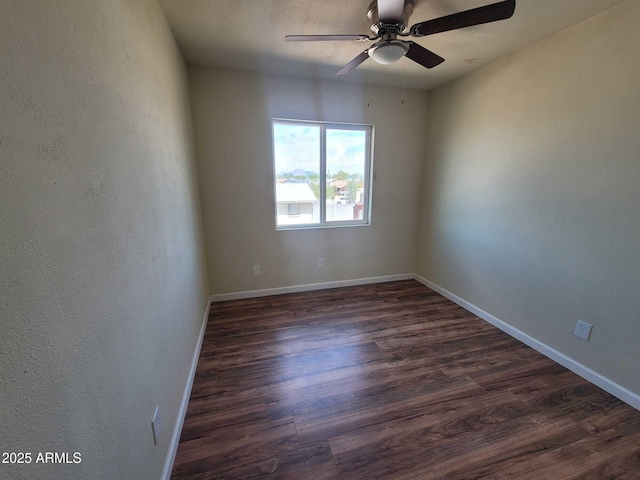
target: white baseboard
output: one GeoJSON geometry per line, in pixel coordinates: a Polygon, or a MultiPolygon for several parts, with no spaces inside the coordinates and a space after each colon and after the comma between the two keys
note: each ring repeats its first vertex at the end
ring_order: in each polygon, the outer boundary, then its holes
{"type": "Polygon", "coordinates": [[[432,282],[414,273],[414,279],[452,301],[508,334],[573,372],[640,411],[640,396],[569,357],[532,337],[511,325],[432,282]]]}
{"type": "Polygon", "coordinates": [[[360,285],[414,279],[414,274],[408,273],[406,274],[401,274],[362,278],[358,279],[336,281],[275,288],[211,295],[211,302],[217,302],[260,297],[274,295],[335,288],[360,285]]]}
{"type": "Polygon", "coordinates": [[[192,362],[180,405],[169,446],[161,478],[163,480],[170,480],[170,478],[178,447],[190,397],[202,345],[211,307],[211,299],[209,299],[199,334],[195,349],[193,355],[192,362]]]}

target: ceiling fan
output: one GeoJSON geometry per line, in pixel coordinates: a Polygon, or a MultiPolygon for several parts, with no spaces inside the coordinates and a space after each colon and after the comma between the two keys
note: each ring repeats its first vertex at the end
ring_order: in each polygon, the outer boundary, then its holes
{"type": "Polygon", "coordinates": [[[322,41],[377,41],[373,45],[360,54],[338,71],[335,75],[346,75],[370,57],[382,64],[394,63],[404,56],[427,68],[432,68],[444,62],[443,58],[414,42],[402,40],[396,37],[420,37],[510,18],[515,10],[516,0],[507,0],[414,24],[406,33],[409,18],[413,12],[414,0],[373,0],[368,9],[367,17],[371,23],[372,36],[347,34],[331,35],[286,35],[285,40],[289,42],[322,41]]]}

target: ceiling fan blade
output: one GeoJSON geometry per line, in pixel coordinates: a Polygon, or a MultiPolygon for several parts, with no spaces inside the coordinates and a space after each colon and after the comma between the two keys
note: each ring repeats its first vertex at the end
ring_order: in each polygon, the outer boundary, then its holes
{"type": "Polygon", "coordinates": [[[402,16],[404,4],[404,0],[377,0],[378,10],[378,18],[381,22],[388,23],[395,23],[402,20],[402,16]]]}
{"type": "Polygon", "coordinates": [[[296,42],[319,41],[366,41],[371,39],[366,35],[360,35],[341,34],[337,35],[288,35],[284,37],[287,42],[296,42]]]}
{"type": "Polygon", "coordinates": [[[457,13],[412,25],[410,32],[412,36],[419,37],[491,22],[510,18],[514,13],[516,4],[515,0],[504,1],[457,13]]]}
{"type": "Polygon", "coordinates": [[[416,43],[412,41],[406,42],[410,45],[409,49],[405,55],[410,59],[423,66],[427,68],[432,68],[444,62],[444,59],[436,54],[416,43]]]}
{"type": "Polygon", "coordinates": [[[362,63],[369,57],[368,53],[368,49],[367,49],[356,57],[334,75],[343,75],[347,74],[353,70],[362,63]]]}

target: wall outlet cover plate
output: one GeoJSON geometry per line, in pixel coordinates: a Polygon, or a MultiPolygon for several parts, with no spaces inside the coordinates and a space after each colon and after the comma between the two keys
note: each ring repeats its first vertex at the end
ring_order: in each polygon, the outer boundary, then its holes
{"type": "Polygon", "coordinates": [[[585,322],[581,320],[578,320],[575,328],[574,335],[586,341],[589,341],[590,336],[592,328],[592,325],[585,322]]]}

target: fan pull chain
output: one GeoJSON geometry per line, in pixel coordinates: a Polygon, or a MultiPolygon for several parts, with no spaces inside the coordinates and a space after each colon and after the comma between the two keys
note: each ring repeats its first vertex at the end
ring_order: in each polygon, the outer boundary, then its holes
{"type": "Polygon", "coordinates": [[[404,105],[405,84],[406,70],[406,56],[404,56],[403,73],[403,77],[402,96],[402,100],[401,104],[404,105]]]}
{"type": "Polygon", "coordinates": [[[369,57],[368,62],[368,81],[367,106],[369,109],[370,105],[370,100],[371,80],[371,57],[369,57]]]}

